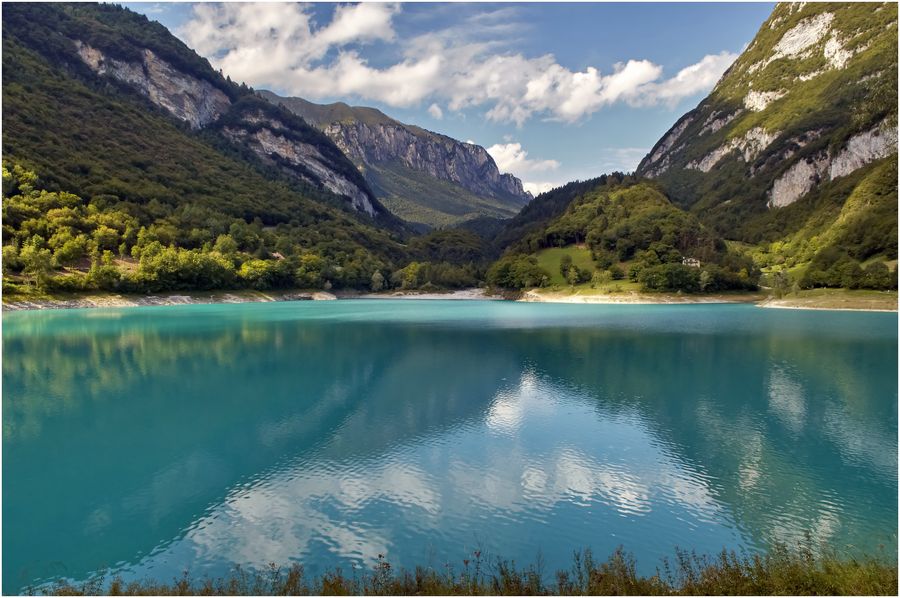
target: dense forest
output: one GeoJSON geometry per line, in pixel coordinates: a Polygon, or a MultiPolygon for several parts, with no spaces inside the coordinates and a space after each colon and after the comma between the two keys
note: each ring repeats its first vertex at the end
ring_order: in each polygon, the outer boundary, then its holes
{"type": "Polygon", "coordinates": [[[17,165],[3,169],[3,272],[5,293],[100,290],[135,293],[167,291],[251,288],[256,289],[369,289],[376,291],[392,288],[413,289],[472,287],[480,283],[484,274],[483,241],[466,231],[438,231],[401,245],[382,233],[379,252],[366,249],[373,232],[348,219],[339,226],[325,230],[295,221],[269,226],[257,217],[250,222],[207,210],[175,209],[155,200],[142,204],[101,195],[86,200],[72,193],[43,189],[36,174],[17,165]],[[189,220],[198,213],[201,220],[189,220]]]}
{"type": "MultiPolygon", "coordinates": [[[[759,272],[750,259],[730,251],[724,241],[713,234],[694,217],[674,206],[654,183],[617,173],[585,184],[573,184],[549,194],[546,207],[530,210],[534,214],[555,214],[559,197],[572,197],[562,214],[537,227],[519,225],[518,229],[525,232],[509,246],[506,253],[488,272],[488,281],[499,286],[515,288],[534,286],[550,276],[540,270],[531,254],[550,247],[583,246],[590,250],[595,271],[574,265],[563,256],[560,266],[564,278],[571,284],[586,282],[597,276],[615,280],[627,278],[640,283],[645,291],[709,292],[738,289],[747,290],[756,288],[759,272]]],[[[543,195],[534,202],[543,203],[543,195]]]]}

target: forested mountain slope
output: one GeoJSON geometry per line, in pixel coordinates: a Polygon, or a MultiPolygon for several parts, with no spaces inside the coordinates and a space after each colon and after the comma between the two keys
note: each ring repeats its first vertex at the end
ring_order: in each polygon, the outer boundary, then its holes
{"type": "Polygon", "coordinates": [[[690,210],[725,237],[760,246],[754,256],[762,266],[790,269],[801,279],[811,261],[823,262],[826,270],[835,265],[835,259],[846,258],[858,264],[873,260],[895,264],[897,231],[897,4],[797,3],[778,5],[747,48],[698,107],[681,117],[641,162],[636,174],[657,180],[676,204],[690,210]]]}
{"type": "MultiPolygon", "coordinates": [[[[214,193],[219,203],[240,193],[219,193],[217,185],[231,185],[220,175],[197,179],[184,169],[193,162],[205,162],[191,156],[213,153],[244,163],[265,177],[292,183],[303,197],[365,215],[370,223],[399,230],[399,222],[382,207],[356,168],[328,138],[293,115],[254,97],[252,90],[229,81],[157,23],[125,9],[109,5],[6,4],[3,17],[4,71],[4,148],[7,158],[27,160],[44,178],[77,193],[95,193],[98,185],[110,187],[100,191],[115,194],[116,179],[133,181],[134,198],[148,200],[169,194],[179,201],[195,201],[194,193],[214,193]],[[141,154],[156,143],[169,149],[163,153],[157,148],[141,154]]],[[[266,199],[252,202],[264,220],[270,217],[266,199]]],[[[282,207],[278,213],[282,220],[286,214],[282,207]]]]}

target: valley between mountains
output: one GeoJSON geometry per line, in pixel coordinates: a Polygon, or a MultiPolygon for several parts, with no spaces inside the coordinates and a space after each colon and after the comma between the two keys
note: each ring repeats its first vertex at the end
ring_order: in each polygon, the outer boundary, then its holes
{"type": "Polygon", "coordinates": [[[490,296],[578,302],[760,301],[786,306],[897,309],[897,4],[778,4],[747,47],[698,106],[678,119],[632,172],[600,172],[532,197],[514,175],[502,172],[485,148],[401,122],[379,110],[342,103],[321,104],[251,88],[224,76],[160,24],[114,4],[5,4],[3,18],[3,297],[5,308],[82,305],[108,297],[234,297],[441,293],[483,287],[490,296]]]}

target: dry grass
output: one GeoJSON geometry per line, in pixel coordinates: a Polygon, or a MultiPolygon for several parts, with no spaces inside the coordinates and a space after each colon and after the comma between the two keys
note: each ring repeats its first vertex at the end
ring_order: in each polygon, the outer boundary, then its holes
{"type": "Polygon", "coordinates": [[[882,558],[840,558],[831,554],[817,555],[805,547],[794,551],[779,545],[766,555],[741,555],[725,551],[713,557],[679,551],[673,560],[665,560],[652,576],[641,576],[636,571],[634,559],[620,548],[604,561],[595,561],[590,550],[575,554],[571,567],[548,578],[535,565],[519,569],[514,563],[502,560],[488,561],[478,552],[463,561],[461,571],[455,572],[449,565],[444,572],[418,567],[413,570],[395,569],[382,557],[371,572],[349,576],[337,569],[318,577],[308,577],[300,565],[283,568],[273,565],[264,571],[250,572],[239,568],[227,577],[216,579],[192,579],[188,573],[168,583],[149,580],[126,583],[117,578],[107,580],[101,577],[81,584],[62,582],[39,590],[58,595],[516,595],[897,595],[897,564],[882,558]]]}

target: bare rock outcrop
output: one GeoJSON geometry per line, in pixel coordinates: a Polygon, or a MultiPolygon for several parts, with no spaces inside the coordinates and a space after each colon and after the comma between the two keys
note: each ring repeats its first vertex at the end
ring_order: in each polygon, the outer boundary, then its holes
{"type": "MultiPolygon", "coordinates": [[[[300,177],[314,185],[320,185],[335,194],[347,197],[356,211],[363,212],[373,217],[377,215],[377,211],[366,191],[344,176],[335,171],[329,166],[328,161],[315,146],[292,139],[285,133],[281,124],[275,120],[261,127],[257,126],[252,128],[230,127],[223,128],[223,133],[234,142],[244,143],[263,159],[270,159],[275,156],[298,168],[300,177]]],[[[260,118],[247,117],[248,123],[256,125],[261,124],[260,118]]]]}
{"type": "Polygon", "coordinates": [[[867,131],[852,136],[838,153],[832,156],[829,152],[821,152],[813,157],[798,161],[776,179],[769,193],[768,208],[786,207],[803,197],[820,181],[831,180],[848,175],[874,161],[889,156],[897,151],[898,135],[897,126],[883,122],[867,131]]]}
{"type": "Polygon", "coordinates": [[[109,75],[134,87],[146,96],[155,104],[162,107],[179,119],[188,122],[191,127],[196,129],[201,128],[214,121],[229,108],[231,102],[225,93],[207,81],[190,76],[178,70],[148,49],[142,49],[142,62],[128,62],[114,58],[76,39],[75,46],[78,54],[88,67],[100,75],[109,75]]]}
{"type": "Polygon", "coordinates": [[[652,151],[642,162],[637,169],[646,176],[651,178],[656,177],[664,173],[669,168],[669,152],[694,119],[693,115],[686,115],[659,141],[652,151]]]}
{"type": "Polygon", "coordinates": [[[715,149],[700,160],[688,163],[684,168],[708,172],[723,158],[736,150],[745,162],[750,163],[780,135],[776,132],[771,133],[760,127],[755,127],[742,136],[732,139],[715,149]]]}
{"type": "Polygon", "coordinates": [[[323,129],[327,136],[354,161],[369,165],[397,161],[410,169],[424,172],[435,178],[455,183],[479,196],[520,198],[523,202],[529,200],[531,195],[524,191],[521,181],[513,175],[500,173],[493,159],[483,147],[469,143],[463,143],[448,137],[423,131],[419,132],[402,124],[384,123],[369,124],[358,121],[332,123],[323,129]]]}

